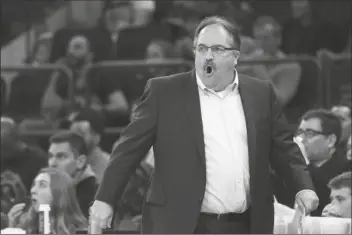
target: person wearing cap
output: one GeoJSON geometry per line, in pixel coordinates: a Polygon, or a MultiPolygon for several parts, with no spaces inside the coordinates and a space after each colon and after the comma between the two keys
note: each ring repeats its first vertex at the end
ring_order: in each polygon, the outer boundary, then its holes
{"type": "Polygon", "coordinates": [[[103,174],[108,164],[110,158],[109,154],[103,151],[99,145],[101,141],[104,130],[104,120],[102,116],[96,111],[91,109],[83,109],[76,114],[73,118],[70,129],[81,133],[84,138],[87,145],[87,150],[88,162],[91,166],[97,177],[98,183],[100,182],[103,174]]]}

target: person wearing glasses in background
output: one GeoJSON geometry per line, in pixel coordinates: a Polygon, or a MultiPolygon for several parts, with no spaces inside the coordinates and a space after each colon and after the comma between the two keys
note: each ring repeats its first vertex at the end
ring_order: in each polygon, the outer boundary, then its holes
{"type": "Polygon", "coordinates": [[[140,103],[134,112],[131,122],[121,134],[119,141],[115,144],[109,163],[91,209],[91,216],[103,229],[110,225],[115,201],[121,197],[128,180],[153,145],[155,163],[154,170],[144,204],[142,222],[142,233],[166,234],[171,233],[220,233],[224,234],[273,233],[274,209],[274,200],[270,177],[269,164],[273,165],[278,174],[294,189],[297,203],[308,212],[316,209],[319,201],[300,149],[293,141],[293,136],[286,130],[287,124],[276,99],[275,93],[270,83],[239,74],[235,68],[240,55],[240,37],[238,29],[224,18],[213,16],[201,21],[196,30],[194,39],[195,69],[188,72],[149,80],[140,103]]]}
{"type": "Polygon", "coordinates": [[[330,110],[318,109],[311,110],[304,114],[294,137],[301,147],[305,155],[309,170],[320,202],[318,208],[310,214],[313,216],[320,216],[324,207],[330,203],[330,190],[327,185],[333,178],[342,173],[350,170],[351,164],[347,159],[344,149],[340,149],[339,145],[342,129],[339,117],[330,110]]]}

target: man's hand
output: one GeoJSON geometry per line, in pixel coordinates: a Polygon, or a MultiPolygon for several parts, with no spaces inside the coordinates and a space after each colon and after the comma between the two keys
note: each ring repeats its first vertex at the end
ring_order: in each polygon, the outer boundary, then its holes
{"type": "Polygon", "coordinates": [[[108,204],[104,202],[96,200],[95,200],[93,204],[90,209],[90,220],[95,220],[96,222],[100,224],[100,228],[103,229],[110,228],[111,226],[112,219],[113,215],[113,211],[112,207],[108,204]]]}
{"type": "Polygon", "coordinates": [[[319,204],[319,199],[315,192],[311,190],[303,190],[299,192],[298,192],[296,196],[296,201],[295,201],[299,208],[305,209],[306,214],[307,214],[317,209],[317,208],[319,204]]]}

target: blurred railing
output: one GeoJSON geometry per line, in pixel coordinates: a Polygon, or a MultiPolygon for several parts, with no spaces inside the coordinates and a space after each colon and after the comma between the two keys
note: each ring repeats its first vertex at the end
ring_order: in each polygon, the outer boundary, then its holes
{"type": "Polygon", "coordinates": [[[324,107],[330,108],[335,105],[346,105],[351,107],[351,54],[336,55],[330,52],[326,51],[321,51],[318,55],[319,60],[321,61],[322,67],[321,73],[324,84],[322,93],[324,94],[324,107]]]}
{"type": "MultiPolygon", "coordinates": [[[[53,72],[55,71],[62,72],[63,75],[67,77],[69,81],[67,90],[68,88],[69,99],[72,103],[74,95],[72,71],[66,67],[61,65],[42,65],[38,67],[28,66],[21,66],[1,67],[1,73],[12,72],[17,72],[17,75],[11,83],[10,98],[15,98],[12,93],[19,96],[14,102],[9,104],[11,108],[15,108],[16,110],[6,108],[2,111],[4,115],[9,115],[17,120],[32,119],[41,119],[42,117],[43,110],[41,110],[41,104],[44,93],[51,81],[53,72]],[[17,85],[21,88],[26,88],[23,90],[17,90],[17,85]]],[[[10,99],[9,102],[14,101],[10,99]]]]}
{"type": "MultiPolygon", "coordinates": [[[[350,102],[351,92],[351,78],[350,69],[351,55],[341,56],[333,56],[322,53],[318,58],[312,57],[291,57],[286,59],[268,60],[259,60],[243,61],[238,65],[238,69],[246,67],[250,69],[254,64],[263,64],[267,66],[279,64],[298,64],[301,68],[301,80],[296,97],[285,109],[293,122],[299,118],[303,113],[309,109],[317,107],[331,107],[331,105],[350,102]]],[[[147,80],[152,77],[163,76],[190,70],[193,66],[192,63],[181,60],[168,60],[161,62],[135,61],[113,61],[96,63],[86,69],[87,78],[89,74],[97,74],[110,85],[119,84],[121,80],[133,87],[131,96],[137,100],[143,92],[147,80]]],[[[27,79],[35,79],[28,83],[35,91],[42,82],[38,82],[40,76],[28,76],[31,74],[39,74],[44,71],[52,71],[61,67],[48,65],[40,68],[24,67],[1,68],[1,72],[10,71],[18,71],[26,74],[27,79]]],[[[110,150],[113,140],[110,138],[116,138],[119,134],[122,128],[112,128],[106,131],[108,138],[104,141],[105,149],[110,150]]],[[[34,131],[26,131],[25,136],[39,135],[42,139],[53,133],[53,130],[38,130],[34,131]]],[[[72,81],[69,88],[70,101],[74,101],[74,86],[70,71],[64,68],[64,72],[72,81]]]]}

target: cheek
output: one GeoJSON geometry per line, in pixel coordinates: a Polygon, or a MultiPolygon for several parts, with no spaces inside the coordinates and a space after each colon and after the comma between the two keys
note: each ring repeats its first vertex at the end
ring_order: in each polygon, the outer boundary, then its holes
{"type": "Polygon", "coordinates": [[[52,193],[50,188],[46,188],[46,189],[41,190],[38,194],[39,203],[42,204],[47,204],[52,205],[52,193]]]}
{"type": "Polygon", "coordinates": [[[76,162],[73,160],[65,160],[67,161],[62,161],[59,166],[59,168],[69,174],[72,174],[74,171],[76,167],[76,162]]]}

